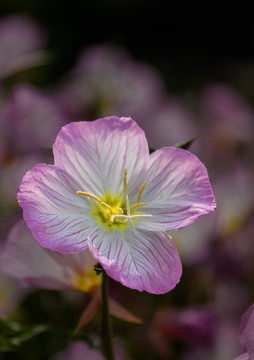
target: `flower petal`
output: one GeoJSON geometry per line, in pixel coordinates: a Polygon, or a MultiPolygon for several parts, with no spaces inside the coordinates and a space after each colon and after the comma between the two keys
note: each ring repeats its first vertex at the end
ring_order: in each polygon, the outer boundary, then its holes
{"type": "Polygon", "coordinates": [[[150,293],[159,294],[166,293],[176,286],[181,276],[182,270],[181,264],[177,250],[170,237],[165,233],[160,232],[156,233],[150,233],[143,231],[139,231],[135,234],[132,229],[125,231],[124,236],[118,229],[114,233],[110,232],[104,232],[98,229],[88,238],[89,249],[94,257],[103,267],[109,276],[126,286],[141,291],[145,290],[150,293]]]}
{"type": "Polygon", "coordinates": [[[247,351],[251,360],[254,356],[254,305],[251,305],[247,311],[246,311],[242,317],[241,321],[240,330],[240,341],[241,343],[247,351]]]}
{"type": "Polygon", "coordinates": [[[234,359],[235,360],[251,360],[251,359],[248,353],[245,353],[241,355],[234,359]]]}
{"type": "Polygon", "coordinates": [[[98,351],[94,349],[91,349],[85,342],[77,341],[73,341],[68,345],[67,349],[57,354],[52,360],[71,360],[69,359],[76,360],[84,359],[91,360],[105,360],[105,359],[102,354],[98,351]]]}
{"type": "Polygon", "coordinates": [[[91,321],[95,314],[98,306],[99,305],[100,291],[97,291],[92,294],[87,305],[83,311],[81,315],[77,325],[75,329],[75,332],[79,331],[79,330],[85,326],[91,321]]]}
{"type": "Polygon", "coordinates": [[[110,314],[123,320],[129,322],[133,323],[140,324],[142,323],[142,319],[138,318],[123,306],[121,305],[116,301],[111,298],[109,298],[109,310],[110,314]]]}
{"type": "Polygon", "coordinates": [[[122,191],[123,187],[123,176],[124,168],[128,168],[128,187],[130,191],[140,186],[140,173],[144,172],[146,159],[148,158],[148,146],[144,133],[131,118],[121,118],[114,116],[99,119],[92,122],[74,122],[63,127],[57,137],[53,148],[55,161],[55,165],[65,170],[78,180],[83,186],[80,190],[91,192],[98,196],[104,193],[107,188],[112,192],[122,191]]]}
{"type": "Polygon", "coordinates": [[[185,150],[171,147],[165,147],[151,154],[146,177],[148,183],[143,192],[140,202],[145,202],[150,203],[144,208],[144,212],[153,216],[145,218],[141,217],[137,223],[137,227],[148,230],[157,231],[173,230],[184,227],[192,223],[200,216],[209,213],[213,211],[215,207],[215,202],[206,169],[196,156],[185,150]]]}
{"type": "Polygon", "coordinates": [[[84,198],[75,193],[80,189],[80,185],[68,174],[64,171],[52,165],[38,164],[24,176],[18,195],[18,201],[23,210],[25,220],[37,241],[44,247],[61,252],[66,253],[81,251],[87,249],[87,237],[91,229],[91,225],[95,222],[86,213],[88,210],[88,205],[84,198]]]}
{"type": "Polygon", "coordinates": [[[45,249],[38,244],[27,227],[24,221],[20,220],[12,229],[9,234],[1,255],[1,267],[3,271],[19,279],[26,285],[39,288],[60,290],[67,289],[71,289],[75,288],[75,276],[88,268],[91,272],[92,266],[95,262],[88,250],[82,252],[77,254],[62,254],[45,249]]]}

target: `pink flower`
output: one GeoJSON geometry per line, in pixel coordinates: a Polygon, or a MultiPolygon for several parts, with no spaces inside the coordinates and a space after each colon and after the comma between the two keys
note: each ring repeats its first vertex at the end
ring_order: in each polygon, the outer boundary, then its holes
{"type": "MultiPolygon", "coordinates": [[[[65,123],[65,119],[60,108],[55,103],[46,93],[39,91],[31,85],[17,85],[0,107],[0,193],[1,203],[0,207],[10,210],[15,210],[17,206],[16,195],[20,183],[25,173],[38,162],[51,162],[51,151],[44,149],[52,145],[57,134],[61,128],[65,123]]],[[[2,221],[0,227],[0,235],[3,229],[8,228],[5,221],[2,221]]]]}
{"type": "MultiPolygon", "coordinates": [[[[89,347],[86,343],[79,341],[74,341],[69,344],[69,345],[66,350],[63,351],[56,355],[52,360],[82,360],[84,359],[89,360],[102,360],[106,359],[104,357],[98,350],[89,348],[89,347]]],[[[123,352],[120,346],[116,343],[114,347],[115,347],[115,359],[118,360],[127,360],[129,359],[123,352]]]]}
{"type": "Polygon", "coordinates": [[[83,51],[79,56],[76,64],[61,86],[56,93],[58,99],[63,107],[73,119],[81,119],[89,117],[91,113],[100,116],[104,116],[110,113],[126,113],[126,112],[137,119],[147,118],[160,104],[165,95],[165,92],[162,79],[155,69],[144,63],[134,61],[125,50],[112,46],[103,44],[91,46],[83,51]]]}
{"type": "Polygon", "coordinates": [[[250,305],[252,306],[246,311],[242,317],[241,321],[240,330],[240,341],[246,351],[247,352],[243,354],[235,359],[236,360],[250,360],[254,358],[254,305],[250,305]]]}
{"type": "Polygon", "coordinates": [[[244,97],[235,89],[227,84],[219,83],[215,83],[206,86],[200,95],[198,108],[201,116],[201,131],[202,135],[200,138],[201,142],[202,154],[213,167],[218,169],[227,167],[232,164],[232,160],[236,161],[238,158],[242,162],[243,159],[249,161],[250,157],[250,153],[253,153],[253,145],[252,136],[254,129],[254,114],[253,110],[244,97]]]}
{"type": "Polygon", "coordinates": [[[163,79],[156,69],[145,63],[136,61],[123,49],[105,44],[101,44],[89,47],[80,54],[76,64],[72,70],[63,80],[62,84],[56,89],[53,94],[73,121],[85,119],[95,115],[99,117],[112,113],[121,114],[128,113],[131,117],[135,118],[137,122],[145,131],[150,147],[157,149],[165,145],[168,146],[188,140],[200,132],[195,123],[195,117],[183,103],[174,97],[168,96],[163,79]]]}
{"type": "Polygon", "coordinates": [[[85,343],[80,341],[76,341],[71,343],[66,350],[56,355],[52,360],[81,360],[85,359],[90,360],[102,360],[105,358],[104,357],[99,351],[94,349],[90,349],[88,345],[85,343]]]}
{"type": "Polygon", "coordinates": [[[238,357],[234,359],[236,360],[251,360],[251,359],[248,354],[249,353],[245,353],[241,355],[238,357]]]}
{"type": "Polygon", "coordinates": [[[213,83],[206,87],[201,94],[200,99],[200,105],[202,114],[205,121],[205,130],[209,131],[210,136],[209,140],[212,141],[216,145],[228,145],[231,143],[248,142],[252,142],[253,125],[254,117],[253,111],[248,103],[237,90],[227,84],[221,83],[213,83]]]}
{"type": "MultiPolygon", "coordinates": [[[[200,131],[195,124],[195,118],[189,109],[178,99],[171,96],[164,101],[152,114],[150,111],[150,116],[140,119],[139,124],[145,130],[149,145],[152,149],[157,149],[163,146],[175,145],[188,140],[197,135],[200,131]]],[[[197,143],[195,141],[192,147],[193,151],[193,146],[197,147],[197,143]]]]}
{"type": "Polygon", "coordinates": [[[24,221],[19,221],[12,229],[9,234],[1,255],[1,267],[4,272],[17,278],[26,286],[30,286],[38,288],[60,290],[68,290],[66,289],[80,290],[86,292],[92,292],[101,285],[101,277],[97,276],[93,268],[96,262],[92,257],[88,250],[75,254],[71,254],[65,255],[45,249],[36,242],[24,221]]]}
{"type": "Polygon", "coordinates": [[[39,64],[42,58],[43,54],[42,50],[46,42],[46,35],[43,29],[31,19],[25,16],[17,15],[13,15],[0,20],[0,78],[1,80],[15,73],[33,66],[39,64]]]}
{"type": "MultiPolygon", "coordinates": [[[[180,360],[205,360],[203,359],[220,360],[225,359],[232,360],[239,349],[238,350],[238,345],[236,339],[236,330],[232,322],[228,323],[229,322],[223,322],[219,321],[216,327],[215,335],[212,347],[207,348],[201,347],[203,346],[197,347],[191,347],[185,351],[180,360]]],[[[244,360],[249,360],[248,358],[244,360]]]]}
{"type": "Polygon", "coordinates": [[[178,282],[182,273],[181,263],[175,246],[166,231],[180,228],[189,225],[202,215],[212,212],[215,207],[215,202],[205,167],[195,156],[184,150],[170,147],[165,147],[149,155],[147,142],[144,133],[131,118],[106,117],[93,122],[72,123],[62,128],[56,139],[53,149],[55,165],[38,164],[24,176],[17,199],[24,210],[24,218],[39,243],[44,247],[64,253],[71,253],[89,249],[93,256],[103,267],[109,276],[128,287],[158,294],[170,291],[178,282]]]}
{"type": "Polygon", "coordinates": [[[197,306],[189,308],[174,308],[176,309],[169,308],[161,309],[155,313],[155,317],[149,329],[149,337],[154,347],[163,359],[170,359],[172,354],[172,343],[175,341],[188,345],[188,347],[202,349],[209,349],[212,347],[215,335],[215,322],[213,312],[207,307],[208,308],[197,306]]]}
{"type": "Polygon", "coordinates": [[[4,136],[6,151],[9,151],[13,156],[16,154],[20,155],[30,151],[41,151],[43,147],[51,147],[56,135],[64,124],[67,122],[60,107],[45,93],[36,89],[32,86],[23,84],[15,87],[9,97],[0,110],[0,121],[4,132],[4,136]]]}

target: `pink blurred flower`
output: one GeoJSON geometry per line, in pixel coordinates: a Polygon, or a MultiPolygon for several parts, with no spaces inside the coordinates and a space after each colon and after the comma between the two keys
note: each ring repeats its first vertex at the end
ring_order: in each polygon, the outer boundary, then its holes
{"type": "MultiPolygon", "coordinates": [[[[75,290],[90,294],[90,298],[87,306],[84,310],[77,325],[77,329],[79,329],[87,324],[93,317],[100,302],[101,276],[96,274],[93,268],[96,262],[92,257],[88,250],[74,254],[63,254],[46,249],[40,246],[33,236],[22,219],[14,225],[7,238],[2,250],[0,258],[0,268],[6,273],[20,280],[23,285],[40,289],[61,290],[75,290]]],[[[114,300],[109,297],[109,309],[111,314],[123,320],[134,323],[139,323],[142,321],[114,300]]]]}
{"type": "Polygon", "coordinates": [[[5,143],[6,151],[11,154],[12,152],[20,154],[28,151],[41,150],[41,149],[52,145],[57,133],[66,122],[66,119],[62,111],[59,107],[49,96],[29,85],[20,85],[14,88],[10,96],[0,109],[1,125],[5,134],[5,143]]]}
{"type": "MultiPolygon", "coordinates": [[[[33,237],[30,231],[22,219],[14,225],[7,238],[2,250],[0,258],[0,267],[5,273],[14,277],[20,280],[24,286],[42,289],[57,290],[76,290],[90,294],[88,303],[80,317],[76,329],[78,330],[87,324],[93,317],[99,304],[100,298],[101,276],[98,276],[93,269],[95,262],[88,250],[77,254],[71,254],[65,255],[42,248],[33,237]]],[[[121,312],[116,313],[110,301],[111,313],[121,318],[125,319],[121,312]]],[[[9,297],[8,295],[7,299],[11,303],[9,297]]],[[[129,319],[131,322],[135,317],[129,319]]],[[[10,279],[14,282],[16,280],[10,279]]]]}
{"type": "MultiPolygon", "coordinates": [[[[52,360],[103,360],[105,359],[103,355],[97,350],[89,348],[89,346],[85,343],[80,341],[77,341],[70,343],[67,349],[60,353],[55,356],[52,360]]],[[[115,359],[118,360],[128,360],[129,358],[125,355],[122,352],[118,345],[119,344],[116,344],[115,349],[115,359]]]]}
{"type": "Polygon", "coordinates": [[[245,99],[232,87],[226,84],[220,83],[216,83],[208,86],[204,89],[199,98],[200,102],[199,104],[202,120],[202,149],[207,159],[211,160],[215,166],[227,166],[231,164],[234,158],[238,157],[246,146],[253,148],[252,143],[252,135],[254,131],[254,114],[253,110],[245,99]]]}
{"type": "Polygon", "coordinates": [[[252,169],[243,162],[242,162],[231,165],[230,169],[226,167],[218,173],[214,182],[214,190],[217,200],[218,216],[217,233],[221,235],[228,235],[233,234],[243,227],[246,220],[252,213],[254,206],[254,192],[253,185],[254,175],[252,169]]]}
{"type": "MultiPolygon", "coordinates": [[[[180,256],[184,264],[190,266],[198,263],[200,264],[212,259],[212,269],[215,265],[219,267],[218,274],[220,279],[223,272],[230,273],[232,278],[231,271],[243,274],[251,274],[253,270],[253,260],[254,253],[252,241],[253,235],[253,228],[254,194],[253,185],[254,175],[251,169],[242,162],[220,171],[214,172],[213,188],[217,202],[217,212],[210,216],[200,219],[187,228],[178,230],[171,233],[177,246],[180,256]],[[216,246],[216,251],[213,247],[216,246]]],[[[226,288],[225,283],[222,287],[226,288]]],[[[241,298],[237,297],[238,301],[241,298]]]]}
{"type": "Polygon", "coordinates": [[[237,332],[234,325],[226,323],[220,322],[222,323],[218,324],[215,332],[214,343],[212,347],[208,348],[201,347],[191,348],[184,353],[181,360],[202,360],[206,359],[219,360],[232,360],[237,352],[239,351],[239,347],[236,341],[237,332]]]}
{"type": "Polygon", "coordinates": [[[250,305],[252,306],[246,311],[242,317],[241,321],[240,330],[240,341],[242,345],[246,351],[247,352],[234,359],[237,360],[252,360],[254,357],[254,305],[250,305]]]}
{"type": "Polygon", "coordinates": [[[208,260],[211,254],[211,249],[212,241],[216,235],[217,217],[217,210],[216,214],[200,219],[186,228],[176,230],[170,233],[174,240],[178,249],[181,258],[183,263],[188,266],[191,266],[203,263],[208,260]]]}
{"type": "Polygon", "coordinates": [[[75,67],[54,94],[73,121],[104,116],[111,114],[127,114],[136,120],[139,125],[145,130],[149,145],[155,149],[165,146],[173,145],[186,140],[198,134],[191,111],[187,110],[183,103],[174,98],[168,97],[161,75],[152,67],[145,63],[136,61],[122,49],[107,45],[95,45],[85,50],[80,56],[75,67]]]}
{"type": "Polygon", "coordinates": [[[46,33],[40,26],[31,19],[23,15],[13,15],[6,18],[0,19],[0,80],[1,80],[17,72],[28,68],[38,64],[42,57],[43,51],[40,50],[44,48],[46,41],[46,33]]]}
{"type": "MultiPolygon", "coordinates": [[[[7,99],[3,101],[0,107],[0,192],[1,201],[0,206],[1,210],[0,218],[4,214],[10,214],[10,211],[16,211],[17,207],[16,194],[21,180],[25,173],[38,162],[51,162],[52,158],[51,151],[45,148],[52,145],[57,133],[66,122],[62,112],[58,105],[45,94],[29,85],[20,85],[15,87],[7,99]]],[[[1,219],[0,224],[0,236],[5,236],[7,227],[5,219],[1,219]]]]}
{"type": "Polygon", "coordinates": [[[207,120],[206,127],[208,124],[210,130],[213,129],[213,131],[210,135],[216,135],[217,139],[222,139],[226,144],[229,139],[239,141],[252,141],[251,131],[253,131],[254,121],[254,116],[253,111],[245,99],[232,87],[226,84],[220,83],[215,83],[206,87],[203,92],[201,98],[201,105],[204,114],[206,114],[205,120],[207,120]]]}
{"type": "Polygon", "coordinates": [[[19,203],[23,207],[25,220],[36,238],[42,246],[65,253],[82,251],[89,248],[93,256],[104,268],[108,275],[128,287],[153,293],[164,293],[174,288],[181,276],[181,263],[176,249],[171,239],[164,231],[180,228],[189,225],[202,215],[214,211],[215,203],[205,167],[195,156],[184,150],[172,148],[163,148],[149,156],[147,143],[144,133],[131,118],[108,117],[92,122],[72,123],[64,127],[58,135],[53,148],[55,161],[55,166],[39,164],[26,174],[22,182],[18,196],[19,203]]]}
{"type": "MultiPolygon", "coordinates": [[[[249,217],[245,219],[245,223],[243,227],[238,231],[228,237],[225,242],[224,247],[225,251],[227,255],[234,259],[236,265],[237,273],[240,278],[241,283],[246,287],[245,290],[251,290],[251,288],[247,287],[243,280],[250,281],[254,270],[254,265],[253,260],[254,256],[253,239],[254,230],[253,215],[253,211],[249,215],[249,217]]],[[[243,296],[244,292],[242,291],[239,299],[243,296]]],[[[251,300],[251,293],[248,301],[249,303],[251,300]]]]}
{"type": "Polygon", "coordinates": [[[251,359],[248,354],[249,353],[245,353],[241,355],[238,357],[234,359],[236,360],[251,360],[251,359]]]}
{"type": "Polygon", "coordinates": [[[162,357],[167,359],[172,357],[172,351],[171,347],[173,342],[177,341],[193,348],[211,348],[213,344],[216,329],[214,315],[210,309],[198,306],[192,308],[172,309],[164,309],[157,312],[150,329],[150,337],[153,344],[157,351],[162,357]]]}
{"type": "Polygon", "coordinates": [[[151,110],[160,100],[164,89],[162,84],[162,80],[156,70],[146,64],[133,61],[125,51],[115,47],[107,45],[95,45],[84,51],[79,57],[76,65],[63,84],[58,90],[58,97],[73,119],[78,120],[83,120],[93,116],[105,116],[111,113],[119,114],[126,113],[138,119],[146,116],[151,110]]]}
{"type": "Polygon", "coordinates": [[[50,158],[41,156],[37,153],[31,154],[23,156],[17,157],[19,156],[12,157],[9,164],[5,163],[1,170],[0,175],[0,192],[1,202],[0,207],[4,208],[6,211],[12,209],[17,210],[17,199],[16,195],[18,191],[20,183],[24,175],[31,167],[35,166],[36,163],[40,162],[44,159],[50,160],[50,158]]]}
{"type": "Polygon", "coordinates": [[[69,345],[67,349],[60,353],[55,356],[52,360],[84,360],[82,359],[91,360],[104,360],[104,356],[97,350],[89,348],[89,347],[86,343],[79,341],[81,342],[73,342],[69,345]]]}
{"type": "Polygon", "coordinates": [[[145,117],[140,119],[139,124],[145,131],[148,139],[149,146],[154,149],[157,149],[164,146],[174,145],[186,141],[199,134],[198,126],[195,124],[195,120],[193,115],[180,100],[172,97],[169,97],[152,113],[145,117]]]}
{"type": "Polygon", "coordinates": [[[93,268],[96,262],[92,257],[88,250],[75,254],[71,254],[65,255],[45,249],[38,244],[22,219],[13,227],[9,234],[1,255],[1,267],[3,271],[22,281],[24,285],[38,288],[60,290],[68,290],[66,289],[80,290],[86,292],[92,292],[101,285],[101,277],[96,274],[93,268]]]}

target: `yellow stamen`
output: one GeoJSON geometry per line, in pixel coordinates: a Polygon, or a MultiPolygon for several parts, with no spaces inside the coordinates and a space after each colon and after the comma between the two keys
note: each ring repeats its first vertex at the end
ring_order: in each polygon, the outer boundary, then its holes
{"type": "Polygon", "coordinates": [[[146,180],[141,186],[137,197],[136,204],[138,204],[141,197],[142,193],[144,189],[147,184],[146,180]]]}
{"type": "MultiPolygon", "coordinates": [[[[96,216],[99,223],[105,225],[107,230],[109,230],[113,224],[120,229],[123,229],[123,225],[121,225],[129,222],[132,226],[135,232],[134,224],[136,220],[134,219],[141,216],[146,217],[153,216],[139,211],[135,212],[135,210],[143,206],[149,205],[146,202],[139,203],[144,189],[147,184],[146,180],[141,186],[138,193],[136,203],[131,206],[130,205],[129,197],[127,193],[128,184],[127,180],[127,168],[124,168],[123,175],[123,188],[124,196],[126,199],[126,203],[124,203],[123,194],[111,194],[108,189],[101,198],[95,195],[88,192],[80,191],[76,191],[77,194],[85,196],[90,198],[96,201],[100,206],[98,207],[91,203],[92,212],[88,213],[90,215],[96,216]],[[125,210],[124,210],[119,206],[124,206],[125,210]]],[[[116,228],[114,226],[113,230],[116,228]]]]}
{"type": "Polygon", "coordinates": [[[130,207],[130,210],[132,210],[139,207],[144,206],[149,204],[147,203],[137,203],[133,205],[130,207]]]}
{"type": "Polygon", "coordinates": [[[123,188],[124,194],[126,192],[127,188],[127,170],[125,167],[124,171],[123,182],[123,188]]]}
{"type": "Polygon", "coordinates": [[[104,202],[100,202],[102,206],[103,205],[106,206],[109,211],[110,211],[111,215],[113,214],[113,210],[111,206],[104,202]]]}
{"type": "Polygon", "coordinates": [[[90,192],[77,191],[76,193],[80,195],[87,196],[95,200],[100,203],[101,203],[101,201],[98,197],[94,195],[89,193],[90,192]]]}

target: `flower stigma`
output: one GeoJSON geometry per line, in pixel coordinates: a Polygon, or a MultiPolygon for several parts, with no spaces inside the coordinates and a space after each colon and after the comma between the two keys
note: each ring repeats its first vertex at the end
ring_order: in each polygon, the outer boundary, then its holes
{"type": "Polygon", "coordinates": [[[141,203],[140,200],[143,191],[147,183],[146,181],[142,184],[139,190],[135,204],[131,205],[127,191],[128,186],[127,179],[127,170],[125,167],[123,177],[123,194],[113,194],[108,190],[106,190],[105,195],[100,198],[97,196],[88,192],[81,191],[77,191],[76,193],[87,197],[92,200],[91,205],[92,210],[89,214],[96,217],[97,221],[100,225],[104,225],[106,230],[113,230],[117,228],[122,231],[125,228],[130,224],[135,232],[134,224],[137,218],[144,217],[152,217],[152,214],[147,214],[143,212],[135,211],[139,208],[148,205],[148,203],[141,203]]]}

